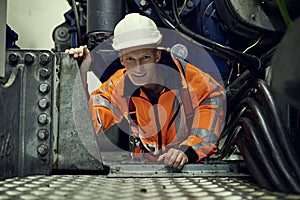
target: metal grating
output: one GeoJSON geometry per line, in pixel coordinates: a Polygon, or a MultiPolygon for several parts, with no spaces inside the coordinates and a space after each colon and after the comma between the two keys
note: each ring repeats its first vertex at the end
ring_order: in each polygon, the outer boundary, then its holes
{"type": "Polygon", "coordinates": [[[0,181],[0,200],[7,199],[25,199],[23,200],[46,199],[58,200],[65,199],[132,199],[181,199],[202,199],[209,200],[226,199],[230,200],[249,199],[300,199],[300,195],[289,195],[281,193],[268,191],[257,187],[250,182],[237,178],[219,177],[200,177],[162,178],[111,178],[101,175],[62,175],[40,176],[30,176],[23,178],[13,178],[0,181]]]}

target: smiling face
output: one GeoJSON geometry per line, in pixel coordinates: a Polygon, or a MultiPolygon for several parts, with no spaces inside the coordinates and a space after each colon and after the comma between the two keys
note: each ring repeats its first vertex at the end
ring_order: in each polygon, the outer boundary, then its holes
{"type": "Polygon", "coordinates": [[[149,48],[143,48],[141,49],[136,49],[131,51],[121,52],[120,54],[120,58],[121,64],[125,66],[127,75],[133,83],[134,84],[140,86],[144,86],[148,84],[154,83],[158,83],[158,78],[160,77],[155,63],[159,61],[161,56],[161,52],[156,50],[157,49],[149,48]]]}

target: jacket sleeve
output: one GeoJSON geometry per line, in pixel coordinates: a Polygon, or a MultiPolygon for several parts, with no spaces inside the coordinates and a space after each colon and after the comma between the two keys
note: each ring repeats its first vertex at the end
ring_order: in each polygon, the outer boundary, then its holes
{"type": "Polygon", "coordinates": [[[89,107],[95,131],[97,134],[103,132],[104,132],[110,127],[116,123],[116,117],[113,112],[113,108],[111,103],[112,95],[113,92],[115,87],[112,81],[113,80],[109,80],[105,82],[98,88],[90,94],[89,105],[89,107]]]}
{"type": "Polygon", "coordinates": [[[213,79],[212,77],[198,69],[188,64],[187,69],[186,77],[191,98],[194,112],[193,121],[189,131],[187,139],[180,144],[179,149],[185,152],[189,159],[189,162],[198,162],[211,155],[217,152],[217,148],[216,144],[220,135],[224,119],[225,105],[225,94],[223,86],[213,79]]]}

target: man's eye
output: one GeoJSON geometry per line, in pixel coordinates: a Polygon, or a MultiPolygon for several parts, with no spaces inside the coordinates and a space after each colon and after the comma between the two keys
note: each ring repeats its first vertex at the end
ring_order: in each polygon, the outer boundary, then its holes
{"type": "Polygon", "coordinates": [[[150,58],[150,56],[144,56],[143,55],[142,60],[146,60],[150,58]]]}
{"type": "Polygon", "coordinates": [[[134,58],[130,57],[126,59],[128,62],[134,62],[136,60],[134,58]]]}

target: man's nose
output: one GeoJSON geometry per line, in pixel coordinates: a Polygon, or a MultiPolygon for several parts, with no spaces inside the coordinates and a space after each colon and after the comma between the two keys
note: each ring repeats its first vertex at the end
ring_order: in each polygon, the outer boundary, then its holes
{"type": "Polygon", "coordinates": [[[139,61],[137,61],[136,66],[134,69],[136,70],[134,71],[142,71],[144,69],[143,64],[139,61]]]}

